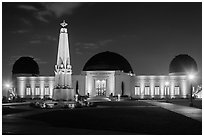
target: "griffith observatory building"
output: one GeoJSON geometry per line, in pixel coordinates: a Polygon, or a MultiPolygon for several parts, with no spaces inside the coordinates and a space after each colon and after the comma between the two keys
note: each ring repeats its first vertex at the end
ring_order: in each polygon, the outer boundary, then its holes
{"type": "Polygon", "coordinates": [[[72,100],[76,94],[82,96],[87,96],[91,97],[100,96],[106,97],[124,95],[134,98],[144,99],[153,98],[187,98],[190,96],[191,84],[188,78],[188,73],[192,71],[198,71],[196,62],[193,58],[185,54],[178,55],[170,62],[168,75],[135,75],[131,66],[127,60],[122,56],[116,53],[108,51],[96,54],[89,59],[85,64],[80,75],[72,75],[72,68],[70,60],[69,45],[68,33],[66,27],[67,25],[64,21],[61,25],[58,48],[57,55],[57,61],[54,68],[55,76],[40,76],[38,64],[30,57],[21,57],[14,63],[12,71],[13,87],[14,93],[21,98],[51,98],[57,100],[63,99],[64,100],[72,100]]]}

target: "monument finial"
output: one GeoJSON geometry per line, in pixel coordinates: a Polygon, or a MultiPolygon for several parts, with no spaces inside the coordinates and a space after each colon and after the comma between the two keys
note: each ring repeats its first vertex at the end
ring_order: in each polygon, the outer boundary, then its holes
{"type": "Polygon", "coordinates": [[[66,27],[68,25],[65,21],[64,19],[62,23],[59,24],[63,27],[66,27]]]}

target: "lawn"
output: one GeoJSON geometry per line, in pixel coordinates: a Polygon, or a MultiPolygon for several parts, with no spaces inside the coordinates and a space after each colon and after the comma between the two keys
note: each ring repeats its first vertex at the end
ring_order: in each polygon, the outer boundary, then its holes
{"type": "MultiPolygon", "coordinates": [[[[71,128],[78,129],[78,133],[80,136],[80,129],[100,130],[104,130],[126,132],[132,134],[148,134],[155,135],[159,134],[168,135],[184,134],[182,135],[202,134],[202,123],[173,112],[157,107],[151,105],[144,102],[138,101],[133,101],[129,102],[119,102],[99,103],[97,108],[82,108],[70,110],[63,110],[63,109],[50,112],[41,113],[36,115],[32,115],[25,118],[27,119],[44,122],[48,124],[53,127],[60,128],[58,127],[65,128],[71,128]]],[[[95,134],[94,132],[89,134],[95,134]]],[[[62,133],[56,133],[59,134],[64,134],[62,133]]],[[[47,133],[49,134],[49,130],[47,133]]]]}
{"type": "Polygon", "coordinates": [[[14,107],[16,108],[12,107],[2,107],[2,115],[12,114],[15,113],[19,113],[31,110],[32,109],[27,109],[19,107],[14,107]]]}

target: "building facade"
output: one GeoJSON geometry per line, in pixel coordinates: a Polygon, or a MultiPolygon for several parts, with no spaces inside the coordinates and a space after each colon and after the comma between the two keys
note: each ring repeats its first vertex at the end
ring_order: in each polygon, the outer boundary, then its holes
{"type": "MultiPolygon", "coordinates": [[[[69,46],[67,29],[63,26],[60,31],[60,33],[57,60],[57,64],[55,67],[55,76],[39,76],[39,74],[31,71],[25,73],[16,71],[15,69],[21,68],[22,63],[25,63],[25,61],[20,62],[16,61],[18,65],[14,64],[13,70],[13,76],[14,90],[17,95],[22,98],[53,98],[54,90],[59,86],[63,88],[68,86],[68,87],[73,89],[73,94],[77,94],[83,96],[87,96],[91,97],[98,96],[116,96],[120,94],[121,96],[125,95],[129,96],[133,98],[145,99],[152,98],[186,98],[189,96],[191,88],[187,73],[182,70],[178,64],[183,62],[179,60],[185,55],[180,56],[173,59],[170,65],[170,72],[168,75],[136,75],[132,70],[131,66],[125,58],[118,54],[109,51],[96,54],[86,63],[81,74],[77,75],[72,75],[71,71],[71,67],[69,53],[69,46]],[[174,68],[176,65],[181,69],[174,68]],[[66,66],[69,67],[65,70],[66,66]],[[66,70],[68,70],[66,74],[65,73],[66,70]],[[60,67],[60,72],[58,71],[60,67]],[[171,66],[172,64],[175,66],[171,66]]],[[[193,67],[197,69],[195,61],[193,67]]],[[[192,62],[191,60],[188,62],[192,62]]],[[[30,63],[28,60],[28,64],[30,63]]]]}
{"type": "MultiPolygon", "coordinates": [[[[76,94],[83,96],[88,95],[92,97],[95,96],[106,96],[106,97],[119,95],[126,95],[130,96],[134,98],[142,98],[140,99],[147,98],[188,98],[190,91],[190,83],[186,75],[166,75],[168,76],[162,75],[140,75],[136,76],[116,71],[90,71],[84,72],[80,75],[72,75],[73,88],[76,94]]],[[[55,81],[55,77],[49,76],[21,76],[16,78],[16,82],[15,91],[18,96],[22,98],[53,98],[53,93],[55,81]]]]}

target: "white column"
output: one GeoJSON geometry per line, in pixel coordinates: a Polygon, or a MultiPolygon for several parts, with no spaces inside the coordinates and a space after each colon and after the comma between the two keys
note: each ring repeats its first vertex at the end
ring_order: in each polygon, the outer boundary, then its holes
{"type": "Polygon", "coordinates": [[[17,96],[18,94],[21,98],[25,97],[26,93],[25,95],[26,89],[26,83],[25,79],[17,78],[17,96]]]}
{"type": "Polygon", "coordinates": [[[44,88],[45,90],[44,83],[44,79],[41,79],[40,82],[40,97],[43,98],[44,96],[44,88]]]}
{"type": "Polygon", "coordinates": [[[165,84],[165,80],[166,82],[165,78],[161,78],[160,81],[160,97],[163,98],[164,98],[165,84]]]}
{"type": "Polygon", "coordinates": [[[155,79],[151,79],[150,82],[150,90],[151,94],[150,92],[152,98],[153,96],[154,98],[154,91],[155,83],[155,79]]]}
{"type": "Polygon", "coordinates": [[[140,94],[141,98],[144,98],[144,94],[145,80],[143,79],[139,79],[137,80],[141,82],[139,82],[140,84],[140,94]]]}
{"type": "Polygon", "coordinates": [[[35,81],[33,80],[30,81],[31,89],[31,93],[33,99],[35,96],[35,81]]]}
{"type": "Polygon", "coordinates": [[[170,95],[172,99],[174,96],[174,94],[175,82],[173,78],[171,79],[170,80],[170,95]]]}
{"type": "Polygon", "coordinates": [[[54,83],[53,81],[49,80],[49,89],[50,97],[51,99],[53,95],[54,83]]]}

